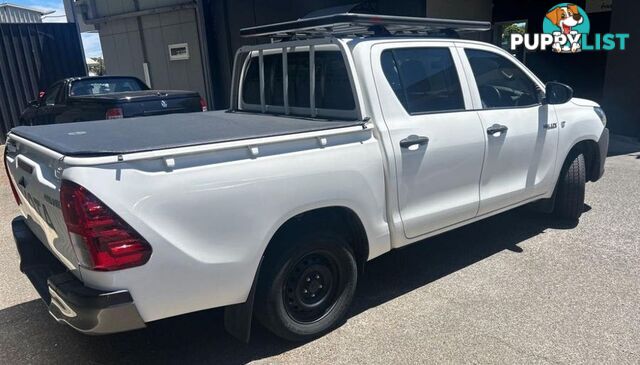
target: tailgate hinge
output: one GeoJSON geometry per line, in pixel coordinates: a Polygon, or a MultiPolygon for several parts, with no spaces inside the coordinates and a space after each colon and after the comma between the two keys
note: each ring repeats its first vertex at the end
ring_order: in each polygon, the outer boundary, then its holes
{"type": "Polygon", "coordinates": [[[64,169],[64,156],[59,159],[56,162],[55,166],[53,166],[54,170],[54,175],[56,179],[60,180],[64,169]]]}
{"type": "Polygon", "coordinates": [[[15,142],[16,141],[10,140],[6,142],[6,151],[9,153],[14,153],[18,152],[18,148],[15,142]]]}

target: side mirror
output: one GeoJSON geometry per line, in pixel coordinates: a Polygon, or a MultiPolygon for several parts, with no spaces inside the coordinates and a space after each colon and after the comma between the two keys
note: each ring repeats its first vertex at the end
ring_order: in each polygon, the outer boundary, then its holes
{"type": "Polygon", "coordinates": [[[33,100],[28,102],[28,105],[32,107],[36,107],[36,108],[40,106],[40,101],[38,100],[33,100]]]}
{"type": "Polygon", "coordinates": [[[546,84],[546,88],[545,93],[546,95],[545,100],[546,104],[563,104],[569,101],[573,96],[573,89],[569,86],[565,84],[553,81],[546,84]]]}

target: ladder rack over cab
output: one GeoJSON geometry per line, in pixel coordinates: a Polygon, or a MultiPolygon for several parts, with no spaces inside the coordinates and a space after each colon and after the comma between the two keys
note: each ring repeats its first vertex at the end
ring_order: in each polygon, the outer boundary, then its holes
{"type": "Polygon", "coordinates": [[[328,37],[395,36],[440,36],[457,37],[458,33],[485,31],[491,30],[491,22],[460,20],[367,14],[349,13],[341,13],[308,18],[303,18],[298,20],[245,28],[241,29],[240,33],[242,37],[269,37],[273,39],[294,39],[328,37]]]}
{"type": "Polygon", "coordinates": [[[397,16],[351,13],[338,13],[303,18],[298,20],[241,29],[240,33],[242,37],[249,38],[261,37],[270,38],[271,42],[252,46],[244,46],[239,49],[235,59],[231,94],[230,111],[241,110],[256,112],[304,116],[314,118],[319,117],[362,120],[367,118],[362,112],[362,103],[359,97],[358,86],[353,77],[353,61],[347,49],[346,40],[363,37],[439,37],[458,38],[461,33],[491,30],[491,22],[397,16]],[[338,51],[342,56],[350,85],[344,85],[346,90],[351,89],[352,98],[356,101],[353,109],[337,108],[325,108],[316,105],[316,74],[315,70],[316,52],[321,50],[328,51],[338,51]],[[282,73],[282,80],[289,80],[289,55],[294,52],[308,52],[309,84],[308,102],[301,105],[290,105],[289,82],[282,81],[282,100],[281,105],[270,104],[265,85],[265,58],[275,54],[281,55],[282,73]],[[258,83],[259,93],[254,103],[247,103],[242,97],[244,80],[253,71],[258,83]],[[257,66],[251,66],[257,58],[257,66]]]}

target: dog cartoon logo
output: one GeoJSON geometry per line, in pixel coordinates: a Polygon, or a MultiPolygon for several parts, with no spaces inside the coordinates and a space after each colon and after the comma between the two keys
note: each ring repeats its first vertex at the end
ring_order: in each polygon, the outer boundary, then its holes
{"type": "Polygon", "coordinates": [[[550,48],[557,53],[574,54],[585,51],[625,51],[630,38],[630,33],[590,33],[590,20],[586,13],[581,7],[571,3],[560,3],[548,10],[543,21],[542,33],[510,32],[510,49],[515,52],[519,46],[531,51],[545,51],[550,48]]]}
{"type": "Polygon", "coordinates": [[[576,53],[582,50],[580,39],[588,34],[590,26],[588,17],[585,11],[580,7],[574,4],[568,3],[561,3],[550,9],[547,13],[543,23],[543,29],[544,33],[555,35],[555,39],[561,39],[566,41],[556,41],[552,46],[552,51],[560,53],[576,53]]]}

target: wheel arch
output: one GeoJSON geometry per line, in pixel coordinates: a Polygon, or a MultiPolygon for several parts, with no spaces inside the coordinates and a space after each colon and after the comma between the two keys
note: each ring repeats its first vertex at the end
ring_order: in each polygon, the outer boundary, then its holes
{"type": "Polygon", "coordinates": [[[593,138],[585,137],[574,142],[571,148],[569,148],[563,158],[557,160],[558,167],[556,171],[555,181],[551,195],[547,198],[539,200],[536,204],[536,209],[542,212],[551,213],[554,208],[558,189],[558,185],[563,174],[574,157],[579,153],[583,153],[585,158],[586,176],[586,181],[595,181],[599,178],[598,173],[598,169],[600,165],[600,156],[598,143],[593,138]]]}
{"type": "Polygon", "coordinates": [[[575,142],[562,161],[563,161],[562,169],[560,171],[560,175],[565,168],[566,168],[567,162],[571,157],[580,153],[584,154],[586,169],[586,181],[596,181],[599,177],[599,170],[601,154],[600,152],[598,142],[593,139],[587,138],[575,142]]]}
{"type": "Polygon", "coordinates": [[[354,253],[359,270],[362,271],[369,256],[369,242],[364,224],[362,220],[354,210],[348,207],[340,205],[333,205],[307,210],[297,214],[289,218],[281,224],[272,236],[264,250],[263,257],[266,257],[274,251],[286,241],[285,237],[290,237],[308,230],[312,227],[318,230],[324,229],[338,231],[348,236],[350,245],[354,253]]]}
{"type": "Polygon", "coordinates": [[[277,252],[279,247],[287,242],[286,237],[297,234],[312,225],[316,229],[323,226],[329,229],[343,229],[345,233],[350,235],[350,245],[355,255],[358,271],[362,272],[369,255],[369,242],[364,224],[356,212],[350,208],[340,205],[333,205],[305,210],[290,217],[280,224],[269,240],[261,256],[247,300],[243,303],[226,307],[224,315],[225,329],[234,337],[246,343],[249,343],[253,314],[253,306],[257,289],[259,285],[262,268],[262,264],[271,253],[277,252]]]}

